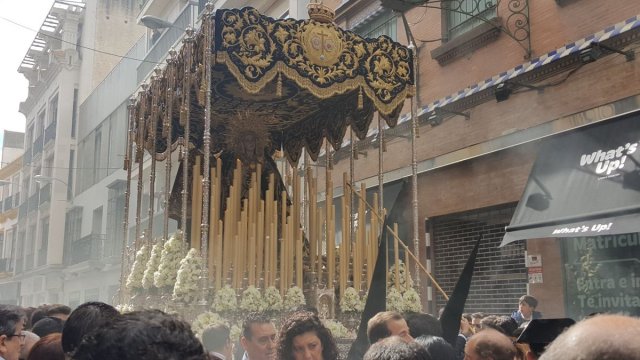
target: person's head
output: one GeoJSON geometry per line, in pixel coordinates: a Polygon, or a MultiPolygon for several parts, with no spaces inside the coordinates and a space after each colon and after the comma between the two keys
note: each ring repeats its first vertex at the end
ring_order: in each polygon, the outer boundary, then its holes
{"type": "Polygon", "coordinates": [[[414,339],[421,336],[433,336],[442,337],[442,328],[440,323],[438,319],[433,316],[429,314],[423,313],[415,313],[411,312],[409,313],[405,313],[404,315],[410,334],[414,339]]]}
{"type": "Polygon", "coordinates": [[[507,336],[496,330],[488,328],[490,329],[484,329],[474,335],[467,341],[464,352],[465,354],[465,360],[513,360],[517,353],[516,349],[512,341],[507,336]]]}
{"type": "Polygon", "coordinates": [[[272,321],[264,313],[250,313],[245,319],[243,323],[242,336],[240,341],[243,348],[248,355],[250,360],[273,360],[276,352],[276,330],[272,321]]]}
{"type": "Polygon", "coordinates": [[[40,338],[39,336],[30,331],[23,331],[24,335],[25,333],[25,338],[23,346],[20,354],[19,359],[23,360],[27,359],[28,356],[32,348],[35,344],[40,338]]]}
{"type": "Polygon", "coordinates": [[[71,312],[71,308],[69,306],[61,304],[52,304],[54,305],[49,305],[46,310],[46,316],[51,317],[58,318],[64,321],[66,321],[68,318],[71,312]]]}
{"type": "Polygon", "coordinates": [[[393,311],[387,311],[383,312],[379,312],[368,321],[367,328],[367,335],[370,343],[373,344],[380,340],[390,336],[396,335],[401,337],[406,341],[412,341],[413,339],[410,334],[406,321],[400,313],[393,311]]]}
{"type": "Polygon", "coordinates": [[[61,333],[63,329],[64,325],[64,321],[58,318],[54,317],[44,317],[35,323],[32,328],[32,332],[39,336],[41,338],[53,333],[61,333]]]}
{"type": "Polygon", "coordinates": [[[441,337],[437,336],[420,336],[415,339],[416,342],[424,347],[428,354],[430,359],[439,360],[456,360],[456,352],[454,348],[445,340],[441,337]]]}
{"type": "Polygon", "coordinates": [[[329,330],[325,327],[317,316],[311,312],[303,311],[293,313],[285,320],[279,333],[278,342],[277,358],[281,360],[328,360],[337,359],[339,354],[336,344],[329,330]]]}
{"type": "Polygon", "coordinates": [[[83,336],[95,329],[99,328],[108,322],[119,317],[120,313],[112,306],[101,302],[87,302],[77,307],[70,315],[64,325],[62,333],[62,346],[65,353],[69,354],[73,352],[82,340],[83,336]]]}
{"type": "Polygon", "coordinates": [[[538,304],[538,302],[536,298],[532,296],[528,295],[523,295],[519,300],[519,310],[523,316],[523,317],[528,318],[530,318],[533,312],[537,308],[538,304]]]}
{"type": "Polygon", "coordinates": [[[230,331],[229,327],[223,324],[218,324],[209,327],[204,330],[201,337],[202,342],[206,351],[219,353],[224,355],[226,359],[231,359],[233,346],[230,337],[230,331]]]}
{"type": "Polygon", "coordinates": [[[31,318],[33,313],[36,309],[35,307],[23,307],[22,309],[25,315],[25,321],[24,328],[26,329],[30,329],[32,324],[31,322],[31,318]]]}
{"type": "Polygon", "coordinates": [[[482,312],[471,313],[471,325],[473,328],[475,333],[481,329],[481,320],[488,315],[482,312]]]}
{"type": "Polygon", "coordinates": [[[390,336],[375,343],[368,349],[363,358],[363,360],[433,360],[429,356],[425,348],[419,344],[413,341],[407,342],[399,336],[390,336]]]}
{"type": "Polygon", "coordinates": [[[489,315],[481,320],[481,329],[485,329],[490,328],[499,331],[504,334],[510,337],[514,336],[514,333],[518,327],[517,323],[512,317],[508,316],[489,315]]]}
{"type": "Polygon", "coordinates": [[[25,315],[21,308],[11,305],[0,305],[0,356],[7,360],[18,360],[24,343],[25,334],[23,332],[25,321],[25,315]]]}
{"type": "Polygon", "coordinates": [[[52,333],[40,339],[35,343],[28,356],[26,360],[65,360],[65,355],[62,349],[61,342],[61,333],[52,333]]]}
{"type": "Polygon", "coordinates": [[[539,360],[587,360],[606,359],[610,360],[635,359],[640,358],[640,318],[618,315],[597,315],[576,323],[561,334],[548,346],[539,360]]]}
{"type": "Polygon", "coordinates": [[[193,333],[189,324],[159,310],[143,310],[125,314],[93,331],[84,338],[71,357],[75,360],[108,360],[112,359],[127,360],[206,360],[207,356],[202,345],[193,333]]]}
{"type": "Polygon", "coordinates": [[[29,329],[32,328],[34,324],[43,318],[47,316],[47,313],[49,305],[44,304],[34,309],[31,313],[29,320],[29,329]]]}

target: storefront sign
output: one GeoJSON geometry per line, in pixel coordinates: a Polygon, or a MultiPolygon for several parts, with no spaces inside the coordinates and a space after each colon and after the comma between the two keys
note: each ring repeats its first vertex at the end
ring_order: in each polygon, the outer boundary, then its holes
{"type": "Polygon", "coordinates": [[[640,233],[574,238],[562,240],[563,256],[565,269],[565,296],[568,316],[577,319],[596,312],[620,312],[636,316],[640,316],[640,233]]]}

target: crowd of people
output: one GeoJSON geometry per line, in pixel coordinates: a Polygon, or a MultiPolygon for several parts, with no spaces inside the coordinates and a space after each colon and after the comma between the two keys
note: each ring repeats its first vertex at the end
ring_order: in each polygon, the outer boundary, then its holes
{"type": "MultiPolygon", "coordinates": [[[[99,302],[87,302],[73,310],[63,305],[50,305],[25,309],[10,305],[0,305],[0,360],[104,360],[109,359],[134,360],[179,360],[333,360],[341,358],[335,338],[312,309],[303,309],[289,314],[283,321],[279,331],[271,318],[261,313],[250,313],[244,319],[237,352],[228,325],[218,324],[207,327],[198,338],[188,323],[177,316],[157,310],[144,310],[121,314],[110,305],[99,302]]],[[[481,313],[463,314],[457,339],[450,344],[443,337],[443,329],[437,317],[423,313],[402,314],[392,311],[379,312],[367,322],[367,335],[370,345],[364,356],[364,360],[537,360],[589,360],[593,359],[624,360],[640,359],[640,319],[624,315],[602,314],[593,316],[576,323],[570,319],[545,319],[535,310],[538,301],[530,296],[523,296],[520,300],[519,309],[509,316],[486,315],[481,313]]]]}

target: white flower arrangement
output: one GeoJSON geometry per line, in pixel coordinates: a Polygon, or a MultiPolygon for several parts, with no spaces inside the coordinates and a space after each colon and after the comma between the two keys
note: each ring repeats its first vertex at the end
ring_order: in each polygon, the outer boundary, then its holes
{"type": "Polygon", "coordinates": [[[145,268],[147,263],[149,259],[149,247],[145,244],[137,251],[133,265],[130,273],[127,279],[126,288],[130,290],[138,290],[142,289],[142,280],[145,268]]]}
{"type": "Polygon", "coordinates": [[[292,286],[294,287],[289,288],[284,298],[284,310],[293,310],[302,305],[306,305],[306,301],[302,289],[296,286],[292,286]]]}
{"type": "Polygon", "coordinates": [[[188,304],[197,301],[199,291],[199,280],[202,275],[203,267],[203,260],[197,249],[190,249],[185,258],[181,260],[179,269],[177,273],[177,277],[173,292],[172,300],[177,301],[181,301],[188,304]]]}
{"type": "Polygon", "coordinates": [[[133,305],[127,304],[119,304],[115,306],[115,309],[122,314],[128,313],[134,311],[134,309],[133,305]]]}
{"type": "Polygon", "coordinates": [[[364,303],[363,303],[361,298],[356,289],[352,287],[347,287],[340,301],[340,307],[342,312],[349,313],[358,312],[362,311],[364,307],[364,303]]]}
{"type": "Polygon", "coordinates": [[[349,331],[341,322],[331,319],[322,320],[324,325],[331,333],[334,338],[348,338],[352,335],[349,331]]]}
{"type": "Polygon", "coordinates": [[[233,324],[230,329],[230,338],[233,343],[240,341],[240,339],[242,331],[242,327],[237,324],[233,324]]]}
{"type": "Polygon", "coordinates": [[[403,297],[400,291],[396,287],[391,287],[387,293],[386,306],[388,311],[394,311],[403,312],[405,308],[404,301],[403,297]]]}
{"type": "Polygon", "coordinates": [[[177,231],[164,245],[162,250],[160,264],[157,271],[154,274],[154,285],[159,288],[169,287],[169,286],[173,287],[176,281],[177,273],[181,261],[185,255],[184,246],[182,240],[183,235],[181,231],[177,231]]]}
{"type": "Polygon", "coordinates": [[[240,309],[250,312],[254,312],[264,311],[266,308],[266,304],[263,300],[262,296],[259,290],[255,286],[251,285],[247,289],[243,291],[240,305],[240,309]]]}
{"type": "Polygon", "coordinates": [[[404,307],[404,311],[417,312],[422,312],[422,303],[420,297],[418,293],[414,288],[410,288],[404,292],[403,297],[404,307]]]}
{"type": "MultiPolygon", "coordinates": [[[[402,293],[408,289],[413,287],[413,281],[411,277],[407,277],[406,272],[407,270],[405,265],[402,260],[399,260],[398,265],[399,279],[398,290],[402,293]],[[408,284],[406,283],[408,278],[408,284]]],[[[388,272],[389,276],[389,282],[386,287],[396,287],[395,280],[395,264],[390,267],[388,272]]]]}
{"type": "Polygon", "coordinates": [[[269,286],[264,293],[264,301],[266,305],[266,310],[273,311],[281,311],[283,307],[283,300],[278,289],[273,286],[269,286]]]}
{"type": "Polygon", "coordinates": [[[152,248],[150,257],[146,265],[142,279],[142,287],[145,289],[149,289],[154,286],[154,273],[157,271],[160,264],[161,256],[163,245],[162,243],[155,243],[152,248]]]}
{"type": "Polygon", "coordinates": [[[216,292],[212,306],[214,311],[222,313],[234,311],[237,309],[237,299],[235,290],[228,285],[226,285],[221,289],[216,292]]]}
{"type": "Polygon", "coordinates": [[[191,325],[194,333],[199,337],[201,337],[203,331],[207,328],[211,326],[219,324],[223,324],[229,326],[228,321],[221,317],[219,314],[207,311],[198,315],[191,325]]]}

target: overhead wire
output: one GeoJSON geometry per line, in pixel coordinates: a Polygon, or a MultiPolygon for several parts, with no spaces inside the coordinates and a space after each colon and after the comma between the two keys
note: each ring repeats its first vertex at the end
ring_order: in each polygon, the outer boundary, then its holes
{"type": "Polygon", "coordinates": [[[76,43],[64,40],[64,39],[51,35],[39,30],[35,30],[29,27],[19,23],[0,15],[0,19],[25,29],[36,33],[42,36],[78,47],[87,50],[92,51],[103,54],[120,58],[148,63],[157,64],[163,64],[159,62],[142,59],[135,58],[109,52],[86,46],[76,43]]]}

